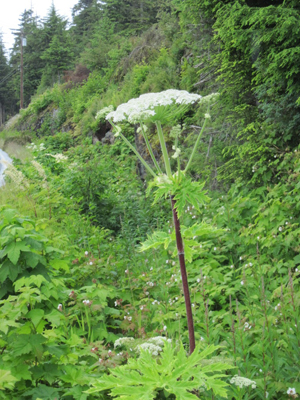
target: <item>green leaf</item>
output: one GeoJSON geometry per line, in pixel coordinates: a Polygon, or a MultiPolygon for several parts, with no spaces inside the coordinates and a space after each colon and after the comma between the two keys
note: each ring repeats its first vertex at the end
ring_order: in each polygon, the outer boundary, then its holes
{"type": "Polygon", "coordinates": [[[24,354],[28,354],[32,353],[33,356],[38,358],[40,360],[43,354],[43,345],[46,341],[46,340],[42,335],[38,334],[22,334],[18,336],[18,340],[11,345],[13,350],[12,353],[14,357],[19,356],[24,354]]]}
{"type": "Polygon", "coordinates": [[[109,390],[112,396],[116,396],[120,399],[143,399],[151,400],[155,398],[158,390],[163,389],[167,392],[174,395],[179,399],[193,400],[199,397],[189,392],[196,390],[205,385],[226,397],[226,388],[227,384],[219,379],[222,375],[211,375],[216,371],[224,370],[231,368],[231,366],[221,363],[214,365],[214,363],[207,365],[204,370],[201,363],[203,359],[218,349],[218,347],[211,345],[201,352],[200,343],[196,348],[192,355],[187,356],[182,345],[178,353],[176,354],[170,343],[166,342],[160,358],[154,358],[150,352],[142,349],[139,359],[129,359],[128,364],[110,370],[110,375],[104,375],[97,381],[93,384],[94,388],[89,389],[86,393],[94,393],[109,390]],[[208,370],[209,375],[205,374],[208,370]]]}
{"type": "Polygon", "coordinates": [[[10,389],[11,391],[13,388],[15,383],[18,379],[12,375],[10,371],[6,370],[0,370],[0,390],[10,389]]]}
{"type": "Polygon", "coordinates": [[[37,327],[37,326],[42,319],[44,315],[44,310],[40,309],[34,309],[30,311],[29,311],[26,316],[27,317],[31,320],[35,327],[37,327]]]}
{"type": "Polygon", "coordinates": [[[17,241],[19,242],[13,242],[8,245],[6,251],[7,251],[7,255],[11,262],[16,265],[20,257],[20,255],[21,251],[28,252],[30,252],[30,248],[26,246],[25,242],[21,241],[17,241]]]}
{"type": "Polygon", "coordinates": [[[4,282],[6,278],[8,278],[13,282],[14,282],[20,272],[22,271],[21,266],[17,265],[17,266],[13,264],[10,260],[6,259],[0,268],[0,282],[4,282]]]}
{"type": "Polygon", "coordinates": [[[0,331],[4,332],[4,334],[7,334],[8,332],[9,327],[17,327],[21,326],[21,324],[16,322],[13,320],[9,320],[1,319],[0,327],[0,331]]]}
{"type": "Polygon", "coordinates": [[[67,261],[63,260],[62,260],[55,259],[50,261],[50,265],[55,269],[58,270],[62,270],[68,272],[69,270],[69,266],[67,261]]]}
{"type": "Polygon", "coordinates": [[[165,249],[167,249],[170,244],[175,238],[174,236],[162,231],[156,231],[150,236],[148,236],[148,239],[142,243],[141,247],[140,247],[139,251],[145,251],[151,248],[155,248],[163,244],[165,249]]]}
{"type": "Polygon", "coordinates": [[[54,388],[41,384],[35,388],[31,390],[29,390],[23,393],[24,396],[33,396],[30,398],[35,399],[39,398],[45,400],[52,400],[56,398],[58,399],[59,397],[59,389],[54,388]]]}

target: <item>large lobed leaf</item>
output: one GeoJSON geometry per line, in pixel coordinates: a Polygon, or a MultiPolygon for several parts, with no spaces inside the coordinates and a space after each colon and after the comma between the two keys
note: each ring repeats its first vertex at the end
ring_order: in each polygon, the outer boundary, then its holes
{"type": "Polygon", "coordinates": [[[110,374],[102,376],[86,393],[94,393],[106,390],[110,390],[110,394],[117,399],[128,400],[151,400],[155,399],[158,390],[164,390],[169,393],[175,395],[177,399],[184,400],[192,400],[199,397],[192,392],[201,388],[212,389],[215,395],[227,397],[226,388],[227,384],[219,378],[225,377],[221,372],[232,367],[229,365],[218,362],[203,366],[200,362],[219,348],[213,345],[207,346],[202,352],[199,344],[191,356],[188,357],[182,345],[178,353],[170,343],[166,342],[160,358],[154,358],[149,351],[141,351],[141,356],[137,359],[130,359],[126,365],[110,370],[110,374]]]}

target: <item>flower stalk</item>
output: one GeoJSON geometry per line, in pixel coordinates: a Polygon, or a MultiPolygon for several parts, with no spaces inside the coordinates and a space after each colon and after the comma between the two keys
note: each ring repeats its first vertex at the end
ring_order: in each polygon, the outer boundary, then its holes
{"type": "Polygon", "coordinates": [[[120,135],[124,141],[128,146],[135,154],[147,170],[155,179],[156,175],[155,173],[145,160],[142,157],[135,148],[127,139],[111,120],[109,120],[110,124],[118,131],[118,135],[120,135]]]}
{"type": "Polygon", "coordinates": [[[195,340],[193,318],[191,304],[190,295],[185,262],[184,250],[183,241],[180,228],[180,223],[177,212],[176,207],[176,201],[173,196],[169,196],[171,197],[171,201],[173,216],[176,238],[176,242],[181,273],[185,303],[186,309],[188,330],[189,336],[189,346],[190,354],[192,354],[195,348],[195,340]]]}
{"type": "Polygon", "coordinates": [[[171,169],[168,152],[166,146],[162,129],[161,122],[157,120],[156,124],[158,135],[162,152],[165,165],[166,173],[169,178],[172,178],[172,174],[171,169]]]}
{"type": "Polygon", "coordinates": [[[162,174],[162,171],[154,155],[152,148],[148,139],[142,122],[140,122],[141,131],[146,144],[148,150],[152,160],[158,172],[162,174]]]}

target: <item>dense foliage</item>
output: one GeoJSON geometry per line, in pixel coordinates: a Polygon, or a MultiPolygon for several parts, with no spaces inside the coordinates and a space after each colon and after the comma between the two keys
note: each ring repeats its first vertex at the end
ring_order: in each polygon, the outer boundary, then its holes
{"type": "MultiPolygon", "coordinates": [[[[74,7],[71,27],[52,7],[42,22],[30,9],[22,13],[19,25],[28,41],[24,51],[24,91],[26,108],[0,132],[0,147],[14,157],[14,163],[6,169],[4,186],[0,190],[0,399],[36,400],[149,399],[275,399],[296,399],[300,391],[299,372],[300,349],[299,312],[300,247],[299,51],[299,6],[297,1],[213,0],[116,1],[80,0],[74,7]],[[147,139],[137,125],[124,120],[119,124],[122,134],[150,166],[162,168],[170,153],[170,169],[185,168],[198,137],[199,144],[181,186],[176,186],[182,235],[184,240],[195,330],[196,351],[188,357],[188,332],[174,227],[168,194],[170,182],[160,175],[154,180],[128,146],[115,135],[101,110],[110,110],[145,93],[167,90],[182,89],[202,95],[218,92],[209,106],[202,102],[168,115],[161,134],[167,144],[164,160],[159,150],[160,140],[152,123],[146,122],[147,139]]],[[[20,37],[18,33],[9,59],[0,40],[0,102],[9,118],[19,109],[19,83],[20,37]]]]}

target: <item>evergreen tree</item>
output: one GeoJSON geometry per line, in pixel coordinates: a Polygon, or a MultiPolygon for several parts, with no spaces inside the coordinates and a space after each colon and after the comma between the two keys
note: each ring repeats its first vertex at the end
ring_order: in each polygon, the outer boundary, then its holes
{"type": "Polygon", "coordinates": [[[10,66],[17,71],[10,83],[11,88],[14,93],[15,102],[18,102],[20,97],[20,69],[21,47],[21,37],[26,38],[27,44],[23,48],[23,60],[24,102],[25,106],[29,104],[31,96],[33,95],[39,83],[41,75],[41,63],[39,57],[39,50],[38,46],[39,36],[39,30],[37,20],[34,16],[33,10],[24,10],[20,17],[19,21],[20,21],[18,30],[15,33],[15,40],[10,59],[10,66]]]}
{"type": "Polygon", "coordinates": [[[52,39],[48,48],[46,49],[41,57],[46,63],[45,71],[44,72],[44,76],[51,77],[53,85],[56,82],[61,80],[61,75],[63,71],[68,69],[70,65],[70,61],[73,55],[71,52],[66,33],[64,31],[64,34],[59,36],[55,35],[52,39]]]}
{"type": "Polygon", "coordinates": [[[9,77],[10,69],[8,65],[7,60],[5,53],[5,49],[2,38],[2,34],[0,32],[0,127],[4,121],[5,117],[5,111],[8,107],[9,106],[8,95],[8,81],[9,77]]]}
{"type": "Polygon", "coordinates": [[[80,0],[72,9],[73,24],[72,31],[72,35],[77,45],[76,48],[76,52],[79,54],[84,48],[88,42],[92,37],[96,29],[97,24],[103,15],[103,7],[102,3],[97,0],[80,0]]]}
{"type": "Polygon", "coordinates": [[[43,91],[47,87],[51,86],[56,82],[60,82],[62,71],[67,69],[71,66],[73,59],[72,45],[69,33],[66,29],[67,27],[68,21],[61,17],[57,12],[53,4],[52,5],[48,14],[43,21],[43,25],[41,29],[40,46],[43,50],[39,54],[41,59],[44,63],[39,91],[43,91]]]}
{"type": "Polygon", "coordinates": [[[128,33],[140,32],[148,28],[152,24],[157,23],[157,13],[159,9],[159,0],[106,0],[105,5],[105,9],[108,16],[111,21],[116,23],[116,27],[118,31],[128,30],[128,33]]]}

